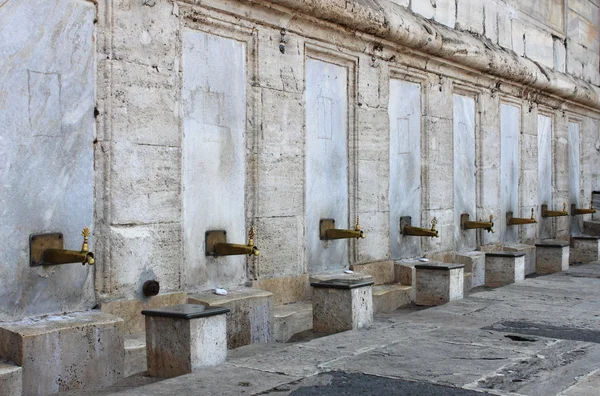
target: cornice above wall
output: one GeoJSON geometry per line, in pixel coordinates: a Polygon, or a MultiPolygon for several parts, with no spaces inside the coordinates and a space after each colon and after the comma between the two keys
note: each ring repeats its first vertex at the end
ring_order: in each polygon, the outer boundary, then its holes
{"type": "MultiPolygon", "coordinates": [[[[521,57],[511,50],[504,49],[482,36],[452,29],[433,21],[425,19],[403,7],[386,0],[268,0],[271,4],[284,7],[295,13],[303,14],[336,24],[351,30],[369,34],[427,54],[453,62],[476,70],[480,72],[518,83],[592,108],[600,110],[600,88],[573,76],[553,70],[527,58],[521,57]]],[[[252,2],[265,6],[266,1],[248,0],[252,2]]]]}

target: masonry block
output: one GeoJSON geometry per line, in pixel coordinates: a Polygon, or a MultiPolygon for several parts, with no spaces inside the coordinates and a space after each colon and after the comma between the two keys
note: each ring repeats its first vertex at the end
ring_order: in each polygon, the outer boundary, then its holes
{"type": "Polygon", "coordinates": [[[63,315],[55,315],[0,324],[0,358],[7,359],[22,367],[23,395],[45,395],[68,390],[102,388],[110,385],[123,377],[124,363],[123,320],[115,316],[97,311],[90,311],[63,315]]]}
{"type": "Polygon", "coordinates": [[[227,353],[226,319],[225,315],[230,310],[226,308],[209,308],[203,305],[191,304],[182,304],[177,306],[141,311],[146,318],[147,375],[155,377],[168,378],[191,373],[194,369],[213,366],[223,363],[226,359],[227,353]]]}
{"type": "Polygon", "coordinates": [[[514,245],[508,245],[503,247],[503,250],[507,252],[521,252],[525,253],[525,263],[524,265],[525,275],[536,273],[536,246],[532,245],[520,244],[514,245]]]}
{"type": "Polygon", "coordinates": [[[230,290],[227,296],[215,295],[212,291],[189,296],[188,303],[205,305],[211,308],[222,307],[231,309],[227,314],[227,345],[228,349],[233,349],[242,346],[257,343],[267,343],[272,341],[273,335],[273,294],[269,292],[257,289],[230,290]]]}
{"type": "Polygon", "coordinates": [[[525,280],[525,252],[493,252],[491,253],[486,253],[485,276],[485,285],[489,287],[498,287],[525,280]]]}
{"type": "Polygon", "coordinates": [[[568,270],[569,266],[569,243],[565,241],[555,240],[543,240],[536,244],[536,273],[541,275],[564,271],[568,270]]]}
{"type": "Polygon", "coordinates": [[[463,298],[464,284],[464,264],[453,264],[431,262],[429,263],[415,264],[416,276],[416,305],[431,306],[441,305],[454,300],[459,300],[463,298]]]}
{"type": "Polygon", "coordinates": [[[600,256],[600,237],[596,236],[572,236],[571,241],[570,264],[581,263],[587,263],[599,260],[600,256]]]}
{"type": "Polygon", "coordinates": [[[322,332],[331,334],[349,330],[368,327],[372,324],[373,316],[372,280],[333,279],[316,282],[312,282],[313,328],[314,332],[322,332]]]}

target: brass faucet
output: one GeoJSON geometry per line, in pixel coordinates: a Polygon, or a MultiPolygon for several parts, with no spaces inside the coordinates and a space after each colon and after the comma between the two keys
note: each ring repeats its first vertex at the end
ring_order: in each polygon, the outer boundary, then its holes
{"type": "Polygon", "coordinates": [[[408,217],[401,217],[400,222],[400,230],[401,234],[405,235],[427,237],[439,237],[438,232],[436,229],[437,219],[434,217],[432,220],[430,229],[426,228],[418,227],[411,226],[411,217],[407,216],[408,217]]]}
{"type": "Polygon", "coordinates": [[[571,205],[571,216],[590,214],[596,213],[596,211],[593,207],[593,201],[590,202],[590,207],[589,209],[581,208],[576,208],[576,205],[574,204],[571,205]]]}
{"type": "Polygon", "coordinates": [[[87,264],[92,265],[95,263],[94,254],[89,251],[88,238],[91,234],[90,228],[86,227],[82,230],[83,241],[82,246],[80,251],[70,250],[66,250],[62,248],[62,234],[51,234],[33,235],[30,239],[31,243],[32,265],[34,264],[33,256],[38,256],[39,260],[35,265],[57,265],[81,262],[83,265],[87,264]],[[54,244],[45,238],[52,238],[59,244],[54,244]],[[44,247],[44,244],[53,245],[58,247],[44,247]],[[40,243],[36,249],[33,244],[40,243]],[[39,256],[39,249],[43,249],[39,256]]]}
{"type": "Polygon", "coordinates": [[[320,219],[320,239],[323,240],[348,239],[356,238],[359,239],[364,239],[366,234],[360,229],[359,218],[357,215],[355,227],[353,229],[335,229],[335,219],[320,219]]]}
{"type": "Polygon", "coordinates": [[[238,255],[259,256],[260,252],[258,248],[254,244],[255,230],[253,225],[249,228],[248,242],[246,245],[240,244],[235,244],[227,243],[226,235],[226,231],[207,231],[205,235],[205,256],[223,256],[238,255]]]}
{"type": "Polygon", "coordinates": [[[465,213],[461,215],[461,227],[464,231],[464,229],[485,229],[489,232],[494,233],[493,226],[494,226],[493,219],[493,215],[490,215],[489,222],[477,221],[469,221],[469,214],[465,213]]]}
{"type": "Polygon", "coordinates": [[[518,225],[529,224],[533,224],[537,223],[534,216],[534,210],[532,207],[531,212],[531,218],[516,218],[512,216],[514,212],[507,212],[507,225],[518,225]]]}
{"type": "Polygon", "coordinates": [[[569,215],[567,211],[566,210],[566,203],[563,203],[563,210],[561,211],[551,211],[547,210],[547,204],[543,204],[541,208],[542,208],[542,217],[546,218],[549,217],[556,217],[567,216],[569,215]]]}

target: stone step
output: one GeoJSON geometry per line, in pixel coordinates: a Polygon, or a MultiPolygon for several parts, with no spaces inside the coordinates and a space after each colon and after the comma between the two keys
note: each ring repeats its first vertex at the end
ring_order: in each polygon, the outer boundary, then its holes
{"type": "Polygon", "coordinates": [[[313,317],[312,304],[309,300],[308,302],[300,302],[273,307],[274,330],[273,331],[274,341],[283,343],[288,342],[294,335],[307,330],[312,330],[313,326],[313,317]]]}
{"type": "Polygon", "coordinates": [[[147,370],[146,345],[146,336],[145,332],[138,332],[140,333],[131,334],[124,337],[125,356],[124,367],[124,376],[127,377],[147,370]]]}
{"type": "Polygon", "coordinates": [[[5,396],[22,396],[22,368],[13,364],[9,362],[3,361],[0,360],[0,395],[5,396]]]}
{"type": "Polygon", "coordinates": [[[363,274],[370,275],[376,286],[379,285],[388,284],[397,281],[395,278],[394,266],[394,262],[390,260],[382,261],[359,264],[355,264],[350,267],[350,269],[356,272],[359,272],[363,274]]]}
{"type": "Polygon", "coordinates": [[[396,284],[390,284],[373,286],[372,290],[373,302],[373,308],[375,313],[388,313],[411,303],[411,291],[412,287],[398,283],[396,284]]]}

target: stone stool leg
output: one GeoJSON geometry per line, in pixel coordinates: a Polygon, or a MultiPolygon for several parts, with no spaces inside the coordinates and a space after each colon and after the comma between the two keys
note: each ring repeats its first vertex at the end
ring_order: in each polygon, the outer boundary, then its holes
{"type": "Polygon", "coordinates": [[[564,271],[568,270],[569,266],[569,243],[565,241],[555,240],[544,240],[536,244],[536,273],[541,275],[564,271]]]}
{"type": "Polygon", "coordinates": [[[227,355],[226,318],[227,308],[217,308],[207,309],[203,305],[183,304],[165,308],[141,311],[146,317],[146,339],[148,375],[156,377],[169,378],[189,373],[198,368],[213,366],[223,363],[227,355]]]}
{"type": "Polygon", "coordinates": [[[494,252],[492,253],[486,253],[485,285],[489,287],[498,287],[525,280],[525,252],[494,252]]]}
{"type": "Polygon", "coordinates": [[[313,288],[312,302],[313,306],[313,330],[317,332],[322,332],[331,334],[354,329],[358,329],[370,326],[373,320],[373,310],[372,289],[373,281],[350,281],[333,280],[310,283],[313,288]]]}
{"type": "Polygon", "coordinates": [[[599,260],[600,258],[600,237],[594,236],[573,236],[571,239],[572,249],[571,247],[570,262],[571,264],[580,263],[587,263],[599,260]]]}

